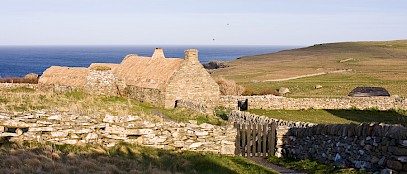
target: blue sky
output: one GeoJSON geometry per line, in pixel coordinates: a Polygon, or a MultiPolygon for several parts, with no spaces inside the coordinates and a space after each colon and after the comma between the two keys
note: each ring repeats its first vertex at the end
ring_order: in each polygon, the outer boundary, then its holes
{"type": "Polygon", "coordinates": [[[0,0],[0,45],[147,45],[185,45],[189,44],[198,45],[309,45],[317,43],[368,40],[388,40],[407,39],[407,1],[399,0],[294,0],[208,0],[202,1],[180,0],[39,0],[0,0]]]}

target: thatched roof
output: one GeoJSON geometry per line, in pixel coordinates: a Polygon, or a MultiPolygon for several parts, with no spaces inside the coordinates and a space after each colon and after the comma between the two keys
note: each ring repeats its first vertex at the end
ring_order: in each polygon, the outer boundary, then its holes
{"type": "Polygon", "coordinates": [[[85,83],[86,78],[88,70],[87,68],[75,68],[69,67],[51,66],[51,67],[44,71],[40,78],[39,77],[39,82],[40,84],[51,85],[60,85],[76,87],[82,87],[85,83]]]}
{"type": "Polygon", "coordinates": [[[122,78],[128,86],[129,85],[136,86],[145,88],[162,89],[169,80],[174,73],[179,69],[184,60],[179,58],[165,58],[162,54],[157,54],[160,56],[147,57],[143,57],[135,55],[128,55],[121,63],[116,69],[116,73],[117,77],[122,78]]]}
{"type": "Polygon", "coordinates": [[[116,69],[119,65],[120,64],[104,63],[92,63],[89,67],[90,70],[110,70],[115,71],[116,69]]]}

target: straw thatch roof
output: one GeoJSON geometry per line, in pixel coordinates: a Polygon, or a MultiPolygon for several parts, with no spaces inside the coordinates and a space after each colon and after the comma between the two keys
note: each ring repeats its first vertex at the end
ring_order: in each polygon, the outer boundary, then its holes
{"type": "Polygon", "coordinates": [[[110,70],[115,71],[116,69],[119,65],[120,64],[104,63],[92,63],[89,67],[90,70],[110,70]]]}
{"type": "Polygon", "coordinates": [[[75,87],[82,87],[85,83],[88,70],[87,68],[75,68],[69,67],[51,66],[51,67],[44,71],[43,75],[40,77],[39,82],[40,84],[51,85],[59,85],[75,87]]]}
{"type": "Polygon", "coordinates": [[[157,58],[143,57],[135,55],[128,55],[116,69],[116,76],[124,80],[127,85],[130,85],[145,88],[162,89],[169,80],[174,73],[179,69],[184,59],[176,58],[157,58]]]}

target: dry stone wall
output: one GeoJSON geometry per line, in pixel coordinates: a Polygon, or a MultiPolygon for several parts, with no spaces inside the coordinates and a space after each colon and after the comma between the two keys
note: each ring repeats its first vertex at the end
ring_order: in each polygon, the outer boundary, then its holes
{"type": "Polygon", "coordinates": [[[235,144],[236,130],[231,126],[222,127],[211,125],[206,123],[198,125],[196,121],[190,121],[189,123],[167,122],[161,122],[155,123],[144,120],[137,116],[115,116],[107,115],[103,117],[95,116],[85,116],[68,113],[63,113],[47,111],[37,111],[35,112],[16,112],[12,113],[4,112],[0,112],[0,141],[26,141],[49,142],[57,144],[75,144],[96,143],[108,146],[113,146],[120,142],[134,143],[147,146],[164,149],[175,150],[205,151],[210,152],[233,155],[235,150],[235,144]]]}
{"type": "Polygon", "coordinates": [[[130,98],[135,99],[139,101],[144,102],[144,101],[159,107],[163,107],[164,105],[164,96],[162,92],[158,89],[147,88],[143,88],[135,86],[128,85],[123,92],[124,94],[130,98]]]}
{"type": "Polygon", "coordinates": [[[248,100],[248,109],[268,109],[272,110],[283,109],[289,110],[312,109],[349,109],[351,108],[364,110],[373,108],[376,109],[381,110],[400,109],[407,110],[407,99],[398,97],[353,97],[331,98],[288,98],[279,96],[267,95],[262,96],[221,96],[220,98],[219,105],[229,108],[238,108],[238,101],[243,101],[248,100]]]}
{"type": "Polygon", "coordinates": [[[337,166],[348,167],[363,169],[370,171],[390,171],[407,172],[407,128],[399,125],[392,125],[380,123],[342,124],[321,125],[309,123],[284,121],[276,119],[259,116],[245,112],[233,111],[229,117],[230,121],[258,123],[269,123],[276,122],[279,127],[277,129],[277,156],[284,156],[296,159],[313,159],[323,163],[330,163],[337,166]]]}
{"type": "Polygon", "coordinates": [[[191,110],[204,114],[208,114],[212,115],[214,114],[212,109],[208,108],[209,107],[205,104],[201,103],[196,103],[192,101],[184,100],[177,100],[176,103],[176,108],[180,107],[181,108],[185,108],[189,110],[191,110]]]}
{"type": "Polygon", "coordinates": [[[37,89],[38,88],[38,84],[34,84],[22,83],[0,83],[0,89],[8,89],[23,88],[37,89]]]}
{"type": "Polygon", "coordinates": [[[116,78],[112,70],[89,70],[87,75],[86,77],[86,81],[84,87],[84,92],[94,95],[115,96],[119,94],[120,94],[119,88],[119,84],[124,82],[122,82],[116,78]]]}

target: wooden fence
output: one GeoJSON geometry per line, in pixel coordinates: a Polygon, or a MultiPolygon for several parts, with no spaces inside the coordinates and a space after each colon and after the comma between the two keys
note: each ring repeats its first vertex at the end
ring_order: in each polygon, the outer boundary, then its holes
{"type": "Polygon", "coordinates": [[[235,154],[241,156],[248,157],[253,156],[262,157],[266,157],[275,154],[276,136],[276,127],[277,127],[276,123],[268,124],[239,123],[235,122],[234,125],[237,129],[236,146],[236,150],[235,154]]]}

